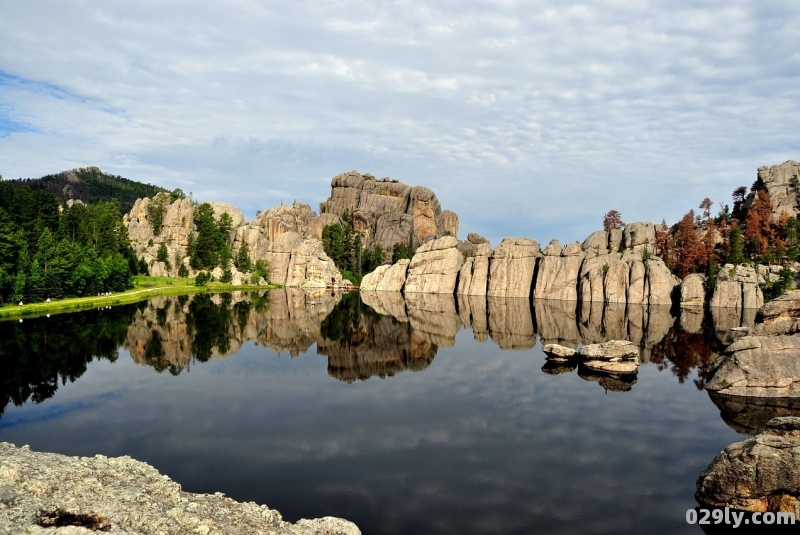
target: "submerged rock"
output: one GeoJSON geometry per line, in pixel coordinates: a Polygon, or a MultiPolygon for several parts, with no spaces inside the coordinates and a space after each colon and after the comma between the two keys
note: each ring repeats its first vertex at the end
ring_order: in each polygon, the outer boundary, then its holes
{"type": "Polygon", "coordinates": [[[0,513],[0,532],[20,534],[68,533],[85,533],[101,531],[124,534],[156,535],[162,533],[269,533],[277,535],[359,535],[360,531],[353,523],[334,517],[300,521],[295,524],[283,521],[280,513],[263,505],[238,502],[221,494],[196,494],[183,491],[180,486],[146,463],[126,457],[110,458],[99,455],[92,457],[72,457],[50,453],[33,452],[26,446],[18,448],[8,443],[0,443],[0,487],[2,494],[0,513]],[[79,514],[84,526],[54,530],[42,527],[56,524],[57,518],[79,514]]]}

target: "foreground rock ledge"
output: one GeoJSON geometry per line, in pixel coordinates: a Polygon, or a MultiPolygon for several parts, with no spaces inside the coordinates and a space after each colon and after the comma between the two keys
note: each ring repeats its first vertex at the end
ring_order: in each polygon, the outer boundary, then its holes
{"type": "Polygon", "coordinates": [[[353,523],[333,517],[299,521],[296,525],[283,521],[280,513],[262,505],[237,502],[221,494],[195,494],[182,491],[180,486],[147,464],[128,457],[108,458],[100,455],[93,457],[72,457],[49,453],[32,452],[27,446],[18,448],[8,443],[0,443],[0,533],[19,534],[92,533],[91,527],[42,527],[38,524],[54,524],[53,516],[77,515],[86,524],[94,523],[94,530],[120,534],[167,535],[176,533],[242,535],[360,535],[360,531],[353,523]]]}

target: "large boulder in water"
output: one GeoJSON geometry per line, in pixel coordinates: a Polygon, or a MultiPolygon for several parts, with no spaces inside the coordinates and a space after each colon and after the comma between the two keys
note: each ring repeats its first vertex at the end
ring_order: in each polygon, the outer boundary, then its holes
{"type": "Polygon", "coordinates": [[[717,507],[729,507],[739,510],[757,512],[792,512],[796,516],[800,515],[800,445],[800,418],[794,417],[775,418],[768,423],[765,432],[747,440],[730,445],[716,457],[698,478],[696,498],[700,503],[717,507]]]}
{"type": "Polygon", "coordinates": [[[716,391],[724,395],[766,397],[800,397],[800,336],[745,336],[731,344],[726,350],[727,355],[718,361],[705,388],[710,391],[716,391]]]}
{"type": "Polygon", "coordinates": [[[454,294],[458,275],[464,260],[463,256],[457,249],[458,239],[451,236],[445,236],[424,244],[418,248],[408,267],[404,291],[406,294],[413,293],[435,293],[454,294]]]}

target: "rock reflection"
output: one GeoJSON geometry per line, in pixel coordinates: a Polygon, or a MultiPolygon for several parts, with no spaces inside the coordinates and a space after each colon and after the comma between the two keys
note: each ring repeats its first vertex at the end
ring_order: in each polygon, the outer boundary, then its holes
{"type": "Polygon", "coordinates": [[[766,428],[767,422],[774,417],[793,416],[800,417],[800,398],[762,398],[731,396],[720,395],[709,391],[708,393],[711,400],[719,409],[722,420],[730,427],[739,433],[751,435],[762,433],[766,428]]]}
{"type": "Polygon", "coordinates": [[[331,377],[351,383],[357,380],[365,380],[373,376],[390,377],[405,370],[420,371],[426,369],[435,357],[438,347],[425,337],[417,335],[410,323],[397,321],[392,316],[382,316],[363,303],[356,294],[348,294],[322,324],[322,338],[317,345],[317,353],[328,357],[328,372],[331,377]]]}

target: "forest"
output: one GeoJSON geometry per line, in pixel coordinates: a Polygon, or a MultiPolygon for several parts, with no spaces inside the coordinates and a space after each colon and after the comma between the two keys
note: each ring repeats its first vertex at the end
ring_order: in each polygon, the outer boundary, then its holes
{"type": "Polygon", "coordinates": [[[0,181],[0,304],[41,301],[71,296],[88,296],[110,291],[117,292],[131,287],[132,276],[140,271],[141,267],[130,244],[123,221],[119,200],[86,205],[78,202],[69,206],[56,196],[43,190],[13,184],[8,181],[0,181]]]}

